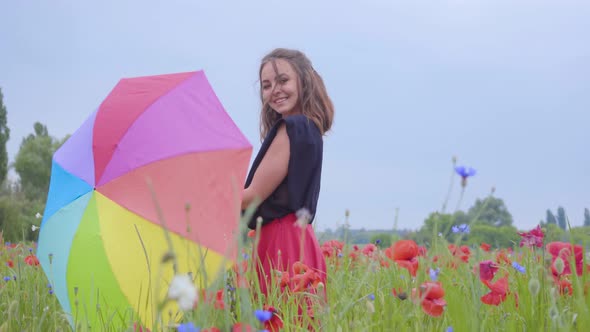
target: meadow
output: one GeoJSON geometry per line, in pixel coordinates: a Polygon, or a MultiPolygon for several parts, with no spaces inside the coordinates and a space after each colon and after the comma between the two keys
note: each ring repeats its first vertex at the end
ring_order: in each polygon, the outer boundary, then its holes
{"type": "MultiPolygon", "coordinates": [[[[213,287],[196,291],[199,299],[178,318],[177,324],[152,324],[151,330],[174,331],[292,331],[313,329],[329,331],[590,331],[588,267],[583,246],[565,242],[545,242],[543,229],[538,228],[520,234],[521,240],[514,248],[493,248],[484,242],[479,247],[463,245],[460,236],[453,244],[434,233],[428,248],[411,240],[394,239],[392,246],[382,247],[380,241],[359,246],[334,240],[322,241],[321,245],[328,264],[328,280],[320,284],[314,272],[301,265],[297,275],[277,274],[279,285],[265,300],[258,290],[251,257],[248,253],[256,243],[256,233],[251,233],[245,241],[239,261],[213,287]]],[[[148,331],[133,316],[112,312],[105,308],[88,308],[82,303],[76,303],[71,316],[63,312],[53,292],[52,285],[43,272],[35,255],[35,243],[6,243],[1,240],[0,259],[0,311],[2,315],[0,331],[148,331]],[[97,322],[84,321],[81,311],[104,310],[103,318],[97,322]]],[[[469,232],[468,228],[455,227],[458,233],[469,232]]],[[[163,312],[159,315],[177,315],[163,312]]]]}

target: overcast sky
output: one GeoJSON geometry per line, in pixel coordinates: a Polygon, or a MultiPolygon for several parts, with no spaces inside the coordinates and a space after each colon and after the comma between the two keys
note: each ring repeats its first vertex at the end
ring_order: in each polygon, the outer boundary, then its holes
{"type": "MultiPolygon", "coordinates": [[[[3,1],[0,5],[0,81],[12,136],[8,144],[9,158],[13,161],[23,137],[32,132],[35,120],[47,125],[50,134],[60,138],[75,131],[103,100],[120,78],[204,69],[227,111],[254,146],[253,157],[261,145],[258,138],[259,100],[256,80],[260,58],[275,47],[297,48],[305,52],[323,77],[337,110],[333,130],[325,139],[324,169],[317,221],[320,229],[342,225],[345,209],[349,209],[351,228],[392,228],[395,211],[399,207],[399,227],[417,229],[429,213],[441,209],[449,184],[453,155],[462,164],[477,168],[478,174],[469,182],[461,208],[469,208],[477,198],[484,198],[494,185],[520,229],[531,228],[544,218],[546,210],[564,206],[573,225],[582,224],[584,207],[590,206],[590,2],[582,1],[246,1],[105,1],[91,3],[82,1],[3,1]]],[[[457,177],[449,205],[453,211],[458,199],[459,181],[457,177]]]]}

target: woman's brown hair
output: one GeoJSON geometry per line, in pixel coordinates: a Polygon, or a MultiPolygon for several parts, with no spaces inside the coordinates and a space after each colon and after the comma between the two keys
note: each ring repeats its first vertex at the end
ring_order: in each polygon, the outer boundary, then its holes
{"type": "MultiPolygon", "coordinates": [[[[276,65],[274,62],[278,59],[282,59],[288,62],[293,68],[298,75],[299,101],[302,114],[315,123],[322,135],[329,131],[332,125],[334,114],[334,109],[333,104],[327,93],[323,80],[313,67],[311,62],[304,53],[296,50],[281,48],[277,48],[264,57],[261,62],[259,73],[260,78],[263,67],[268,63],[272,63],[276,72],[276,65]]],[[[261,139],[264,139],[269,131],[282,116],[272,109],[268,103],[263,102],[260,121],[260,131],[261,139]]],[[[260,94],[262,101],[262,88],[260,94]]]]}

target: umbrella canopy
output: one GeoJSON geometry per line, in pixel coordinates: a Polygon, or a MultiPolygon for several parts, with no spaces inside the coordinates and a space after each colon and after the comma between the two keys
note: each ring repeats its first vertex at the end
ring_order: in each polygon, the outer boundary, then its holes
{"type": "Polygon", "coordinates": [[[163,300],[174,272],[170,266],[163,266],[161,261],[172,243],[177,259],[179,273],[192,272],[197,286],[206,286],[214,280],[213,276],[233,264],[237,254],[235,237],[238,230],[240,189],[245,177],[252,150],[252,146],[227,114],[216,96],[203,71],[122,79],[100,105],[54,155],[49,191],[40,231],[37,255],[64,311],[73,315],[82,313],[90,324],[99,316],[110,316],[114,309],[121,315],[132,313],[148,326],[153,322],[156,301],[163,300]],[[171,243],[167,241],[165,229],[169,232],[171,243]]]}

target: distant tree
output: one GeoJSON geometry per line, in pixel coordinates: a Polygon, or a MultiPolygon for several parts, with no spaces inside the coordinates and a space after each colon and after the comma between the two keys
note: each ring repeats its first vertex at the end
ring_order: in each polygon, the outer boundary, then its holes
{"type": "Polygon", "coordinates": [[[565,211],[563,207],[559,206],[557,210],[557,218],[558,226],[563,230],[565,230],[567,228],[566,215],[565,211]]]}
{"type": "Polygon", "coordinates": [[[551,210],[549,209],[547,209],[546,214],[546,220],[547,224],[550,224],[557,225],[557,221],[555,216],[551,210]]]}
{"type": "Polygon", "coordinates": [[[0,184],[4,182],[7,176],[8,168],[8,157],[6,145],[10,137],[10,130],[7,125],[7,111],[5,106],[3,102],[3,95],[0,87],[0,184]]]}
{"type": "Polygon", "coordinates": [[[482,223],[497,227],[504,226],[511,226],[513,222],[513,218],[502,199],[491,196],[483,200],[477,199],[473,206],[468,211],[467,215],[469,220],[472,220],[473,223],[482,223]]]}
{"type": "Polygon", "coordinates": [[[548,224],[545,230],[544,243],[548,243],[556,241],[567,241],[567,239],[566,232],[557,225],[553,224],[548,224]]]}
{"type": "Polygon", "coordinates": [[[520,238],[515,227],[513,226],[505,226],[497,227],[487,224],[480,223],[472,226],[469,238],[468,243],[475,246],[479,246],[483,243],[487,243],[497,248],[505,248],[518,246],[520,238]]]}
{"type": "Polygon", "coordinates": [[[30,135],[23,139],[15,160],[14,165],[15,170],[19,176],[22,189],[27,199],[32,200],[45,200],[49,185],[53,154],[65,140],[58,140],[50,136],[46,126],[37,122],[34,126],[35,133],[30,135]]]}
{"type": "Polygon", "coordinates": [[[584,213],[584,226],[590,226],[590,210],[587,208],[585,208],[584,213]]]}

